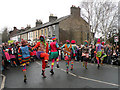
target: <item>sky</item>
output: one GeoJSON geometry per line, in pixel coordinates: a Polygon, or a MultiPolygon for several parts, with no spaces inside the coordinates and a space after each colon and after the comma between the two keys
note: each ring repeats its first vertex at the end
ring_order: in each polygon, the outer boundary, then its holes
{"type": "MultiPolygon", "coordinates": [[[[69,15],[70,13],[70,8],[72,5],[79,6],[81,1],[83,0],[1,0],[0,1],[0,13],[1,11],[0,18],[0,32],[5,28],[3,27],[7,27],[9,31],[13,29],[14,26],[18,28],[19,29],[21,29],[21,27],[26,27],[28,23],[31,27],[35,27],[35,25],[36,19],[40,19],[45,23],[49,21],[49,15],[52,14],[55,16],[57,16],[59,18],[63,16],[69,15]]],[[[120,1],[118,0],[114,0],[115,2],[120,1]]],[[[87,0],[84,0],[85,1],[87,0]]]]}

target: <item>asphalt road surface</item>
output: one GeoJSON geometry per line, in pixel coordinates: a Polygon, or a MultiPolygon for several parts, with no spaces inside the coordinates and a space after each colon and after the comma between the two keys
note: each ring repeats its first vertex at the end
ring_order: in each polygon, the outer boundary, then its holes
{"type": "MultiPolygon", "coordinates": [[[[34,61],[36,62],[31,62],[29,66],[27,66],[27,83],[24,83],[23,80],[24,79],[22,71],[22,67],[11,67],[10,70],[3,71],[3,73],[6,77],[5,84],[5,88],[118,88],[118,66],[108,65],[104,64],[106,65],[101,66],[99,70],[98,71],[97,66],[96,64],[88,63],[88,67],[87,71],[86,69],[82,67],[82,63],[80,62],[74,61],[74,68],[72,72],[69,68],[69,72],[67,75],[66,70],[66,68],[65,61],[61,61],[59,62],[60,68],[56,68],[56,61],[54,67],[54,73],[56,74],[52,75],[50,73],[50,68],[47,68],[46,70],[46,74],[47,78],[43,78],[41,74],[41,61],[34,61]]],[[[49,61],[49,65],[51,65],[51,61],[49,61]]]]}

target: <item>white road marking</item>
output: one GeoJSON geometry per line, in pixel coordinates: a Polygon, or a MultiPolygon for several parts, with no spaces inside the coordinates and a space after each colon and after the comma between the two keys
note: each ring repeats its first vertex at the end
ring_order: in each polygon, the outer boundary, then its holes
{"type": "MultiPolygon", "coordinates": [[[[83,79],[96,82],[106,84],[114,86],[118,86],[116,87],[120,86],[120,85],[116,84],[103,81],[93,79],[80,76],[78,76],[70,72],[69,73],[70,75],[83,79]]],[[[61,68],[59,69],[65,72],[67,71],[61,68]]],[[[35,62],[40,65],[42,65],[38,62],[35,62]]]]}
{"type": "Polygon", "coordinates": [[[76,77],[78,76],[70,72],[68,73],[76,77]]]}
{"type": "Polygon", "coordinates": [[[36,62],[37,64],[41,65],[43,65],[38,62],[36,62]]]}
{"type": "Polygon", "coordinates": [[[61,70],[65,72],[67,71],[63,69],[62,69],[61,70]]]}
{"type": "Polygon", "coordinates": [[[2,90],[4,88],[5,84],[6,76],[1,74],[2,77],[3,75],[3,80],[2,81],[0,90],[2,90]]]}
{"type": "Polygon", "coordinates": [[[120,85],[116,84],[111,83],[98,80],[88,78],[80,76],[77,76],[80,78],[92,81],[102,83],[115,86],[119,86],[120,85]]]}

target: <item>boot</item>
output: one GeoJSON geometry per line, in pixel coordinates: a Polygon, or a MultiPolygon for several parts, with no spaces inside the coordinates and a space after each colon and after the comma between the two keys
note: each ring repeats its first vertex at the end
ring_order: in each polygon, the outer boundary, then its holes
{"type": "Polygon", "coordinates": [[[72,72],[73,68],[72,66],[70,70],[71,70],[72,72]]]}
{"type": "Polygon", "coordinates": [[[67,73],[68,75],[68,71],[66,71],[67,73]]]}
{"type": "Polygon", "coordinates": [[[59,68],[59,64],[57,64],[57,68],[59,68]]]}
{"type": "Polygon", "coordinates": [[[46,68],[47,68],[51,67],[47,64],[49,63],[46,63],[46,68]]]}
{"type": "Polygon", "coordinates": [[[50,72],[52,76],[54,73],[52,68],[50,72]]]}
{"type": "Polygon", "coordinates": [[[46,78],[45,73],[42,69],[42,74],[40,75],[43,75],[43,78],[46,78]]]}
{"type": "Polygon", "coordinates": [[[100,66],[99,63],[97,68],[99,69],[100,66]]]}
{"type": "Polygon", "coordinates": [[[85,69],[87,69],[87,66],[85,66],[85,69]]]}
{"type": "Polygon", "coordinates": [[[45,60],[46,65],[44,66],[47,68],[51,67],[48,65],[48,60],[45,60]]]}
{"type": "Polygon", "coordinates": [[[84,66],[84,61],[83,63],[83,68],[84,66]]]}
{"type": "Polygon", "coordinates": [[[24,82],[26,83],[27,78],[25,74],[24,77],[24,82]]]}

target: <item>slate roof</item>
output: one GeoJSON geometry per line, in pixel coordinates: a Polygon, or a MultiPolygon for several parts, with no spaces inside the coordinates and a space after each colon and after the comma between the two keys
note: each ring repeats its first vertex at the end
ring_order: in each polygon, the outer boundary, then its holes
{"type": "Polygon", "coordinates": [[[23,34],[28,32],[32,31],[43,28],[44,27],[50,26],[51,25],[56,24],[69,17],[71,15],[67,15],[67,16],[62,17],[52,22],[48,22],[36,27],[31,28],[25,31],[18,33],[17,35],[23,34]]]}

